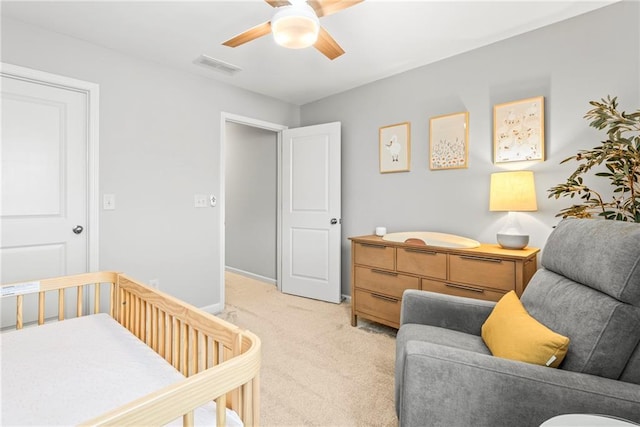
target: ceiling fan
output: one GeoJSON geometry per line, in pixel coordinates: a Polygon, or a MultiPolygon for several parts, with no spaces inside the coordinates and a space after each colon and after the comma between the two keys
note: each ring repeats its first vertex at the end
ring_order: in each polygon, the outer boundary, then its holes
{"type": "Polygon", "coordinates": [[[308,47],[312,45],[328,58],[332,60],[345,53],[338,43],[332,37],[319,23],[319,18],[333,14],[365,0],[309,0],[305,1],[299,0],[266,0],[264,1],[276,9],[271,20],[250,29],[222,43],[224,46],[236,47],[273,32],[275,42],[283,46],[294,49],[308,47]]]}

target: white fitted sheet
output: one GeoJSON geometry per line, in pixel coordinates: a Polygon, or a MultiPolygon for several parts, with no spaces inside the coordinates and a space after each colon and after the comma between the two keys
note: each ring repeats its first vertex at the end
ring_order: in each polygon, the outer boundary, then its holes
{"type": "MultiPolygon", "coordinates": [[[[107,314],[96,314],[0,334],[1,400],[0,424],[4,426],[19,425],[76,425],[185,378],[182,374],[107,314]]],[[[215,403],[211,402],[195,411],[195,421],[197,425],[215,425],[215,403]]],[[[242,422],[234,411],[227,409],[227,426],[241,426],[242,422]]],[[[182,425],[181,417],[170,425],[182,425]]]]}

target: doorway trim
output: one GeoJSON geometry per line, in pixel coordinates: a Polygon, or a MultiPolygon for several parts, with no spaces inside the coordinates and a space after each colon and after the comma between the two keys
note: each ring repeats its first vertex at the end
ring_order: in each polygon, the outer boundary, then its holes
{"type": "Polygon", "coordinates": [[[227,122],[235,123],[261,129],[272,131],[276,133],[277,167],[277,184],[276,219],[278,231],[276,234],[276,285],[279,291],[281,288],[281,237],[280,233],[281,225],[281,193],[280,189],[281,177],[281,163],[282,131],[289,128],[288,126],[269,122],[226,112],[222,112],[220,128],[221,135],[220,144],[220,190],[218,199],[220,211],[219,233],[220,239],[219,256],[220,264],[219,268],[220,274],[220,310],[224,310],[225,300],[225,259],[226,241],[225,228],[226,190],[225,186],[226,182],[226,146],[227,142],[226,127],[227,122]]]}
{"type": "Polygon", "coordinates": [[[49,86],[82,93],[86,95],[87,121],[87,226],[87,271],[97,271],[99,267],[99,85],[97,84],[60,75],[2,62],[0,66],[0,74],[19,80],[41,84],[49,86]]]}

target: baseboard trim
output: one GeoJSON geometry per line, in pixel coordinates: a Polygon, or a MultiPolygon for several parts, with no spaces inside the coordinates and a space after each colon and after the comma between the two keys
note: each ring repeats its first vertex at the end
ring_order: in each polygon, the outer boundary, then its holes
{"type": "Polygon", "coordinates": [[[200,309],[208,313],[213,314],[218,314],[222,312],[224,308],[221,303],[216,303],[218,304],[214,304],[206,306],[200,307],[200,309]]]}
{"type": "Polygon", "coordinates": [[[351,297],[350,295],[342,294],[342,301],[344,302],[351,303],[351,297]]]}
{"type": "Polygon", "coordinates": [[[259,275],[239,269],[227,266],[225,266],[225,271],[227,271],[264,282],[275,285],[277,284],[277,281],[274,279],[259,275]]]}

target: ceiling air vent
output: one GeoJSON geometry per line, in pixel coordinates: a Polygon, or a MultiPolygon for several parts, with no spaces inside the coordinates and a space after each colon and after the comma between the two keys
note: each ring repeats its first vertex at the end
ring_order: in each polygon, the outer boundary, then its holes
{"type": "Polygon", "coordinates": [[[240,67],[236,66],[220,60],[213,58],[203,54],[198,58],[194,62],[195,64],[206,67],[225,74],[229,75],[233,75],[242,70],[240,67]]]}

